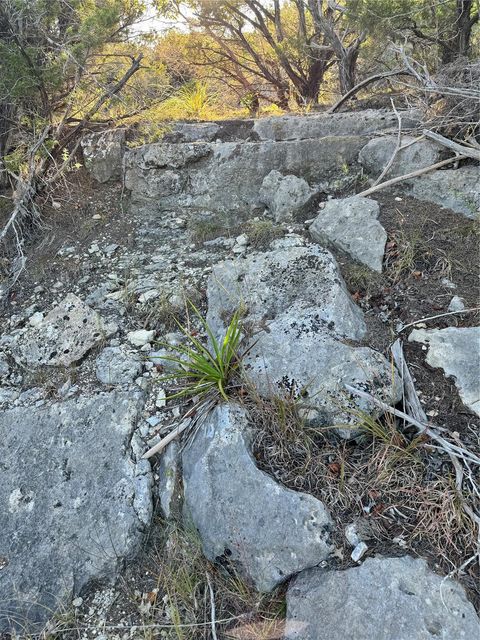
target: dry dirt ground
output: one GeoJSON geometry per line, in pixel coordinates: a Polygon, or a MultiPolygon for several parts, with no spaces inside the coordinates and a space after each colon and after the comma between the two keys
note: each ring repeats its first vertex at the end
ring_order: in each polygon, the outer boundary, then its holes
{"type": "MultiPolygon", "coordinates": [[[[474,551],[475,533],[457,501],[450,461],[397,422],[385,420],[368,428],[359,440],[343,442],[329,432],[307,428],[298,415],[297,402],[287,400],[262,402],[248,399],[257,430],[254,450],[259,466],[292,489],[309,491],[326,503],[338,524],[337,553],[331,564],[339,568],[351,565],[350,550],[342,533],[346,524],[356,521],[368,539],[369,553],[401,554],[406,552],[422,555],[445,574],[456,570],[474,551]]],[[[158,511],[141,555],[130,562],[116,587],[95,585],[69,610],[56,616],[46,637],[66,640],[82,638],[210,639],[211,592],[215,599],[218,638],[263,639],[280,637],[284,606],[283,588],[268,596],[260,596],[245,584],[227,560],[222,566],[212,566],[202,558],[195,536],[172,523],[166,524],[158,511]]],[[[336,256],[350,292],[365,314],[369,329],[368,344],[388,356],[389,346],[409,323],[446,313],[453,294],[463,298],[468,309],[479,306],[479,248],[480,230],[477,223],[432,204],[421,203],[405,196],[380,192],[377,198],[381,206],[380,220],[389,234],[383,275],[376,274],[341,255],[336,256]]],[[[0,311],[0,322],[20,309],[36,286],[45,286],[45,309],[55,297],[54,282],[61,281],[66,289],[79,278],[78,268],[69,271],[57,250],[75,240],[85,252],[100,232],[112,243],[135,247],[135,231],[119,185],[100,186],[78,171],[54,198],[61,207],[47,207],[46,227],[39,231],[28,247],[28,267],[0,311]]],[[[438,370],[430,369],[421,345],[404,342],[405,355],[426,413],[433,423],[458,433],[465,447],[479,451],[480,420],[461,403],[455,385],[438,370]]],[[[428,328],[479,325],[479,311],[428,320],[428,328]]],[[[472,563],[458,576],[478,606],[480,602],[478,565],[472,563]]],[[[208,238],[226,232],[209,228],[208,238]]],[[[273,235],[283,231],[265,226],[273,235]]],[[[145,328],[150,320],[143,318],[145,328]]]]}

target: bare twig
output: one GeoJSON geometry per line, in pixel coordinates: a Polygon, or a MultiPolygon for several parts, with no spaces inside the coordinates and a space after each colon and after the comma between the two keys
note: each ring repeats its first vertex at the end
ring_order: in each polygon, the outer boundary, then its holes
{"type": "Polygon", "coordinates": [[[191,424],[192,420],[187,417],[185,417],[169,434],[160,440],[157,444],[152,447],[142,456],[144,459],[148,459],[154,455],[154,454],[159,453],[173,440],[185,431],[191,424]]]}
{"type": "Polygon", "coordinates": [[[409,370],[404,357],[401,340],[397,339],[391,348],[393,359],[403,381],[404,393],[407,409],[419,423],[427,423],[428,419],[422,407],[409,370]]]}
{"type": "Polygon", "coordinates": [[[380,183],[383,179],[390,169],[401,147],[402,137],[402,119],[395,106],[393,99],[391,99],[392,108],[397,118],[398,122],[397,144],[392,155],[390,159],[377,179],[373,182],[372,187],[374,187],[380,183]]]}
{"type": "Polygon", "coordinates": [[[377,191],[412,178],[417,177],[430,172],[447,165],[466,158],[467,156],[458,155],[455,157],[441,161],[429,166],[391,179],[381,184],[374,186],[356,195],[363,196],[367,196],[377,191]]]}
{"type": "MultiPolygon", "coordinates": [[[[444,442],[439,442],[439,448],[447,453],[455,470],[457,494],[464,511],[477,528],[477,540],[476,553],[465,561],[456,571],[461,572],[472,562],[476,559],[480,562],[480,517],[467,502],[464,496],[463,483],[466,469],[468,475],[468,479],[475,495],[479,497],[480,493],[472,475],[470,467],[470,462],[464,456],[452,451],[444,446],[444,442]]],[[[409,410],[413,413],[416,420],[418,420],[429,429],[438,431],[438,427],[429,427],[425,424],[428,422],[427,417],[422,408],[414,386],[412,377],[410,373],[404,357],[401,340],[397,339],[391,349],[393,358],[402,378],[404,393],[409,410]]],[[[456,441],[463,453],[464,450],[458,434],[452,434],[452,438],[456,441]]]]}
{"type": "Polygon", "coordinates": [[[206,572],[206,577],[209,589],[210,594],[211,614],[211,624],[212,640],[218,640],[216,632],[216,617],[215,602],[214,593],[212,585],[210,576],[208,572],[206,572]]]}
{"type": "Polygon", "coordinates": [[[215,405],[217,400],[211,397],[209,398],[202,398],[191,407],[185,414],[181,422],[174,429],[155,445],[148,450],[142,457],[146,460],[155,454],[161,452],[169,443],[188,429],[190,429],[189,437],[193,437],[204,419],[215,405]]]}
{"type": "Polygon", "coordinates": [[[468,313],[476,312],[480,311],[480,307],[471,308],[457,311],[447,312],[440,314],[419,319],[413,322],[407,324],[401,327],[396,333],[400,333],[406,329],[417,324],[444,317],[448,316],[457,315],[468,313]]]}
{"type": "Polygon", "coordinates": [[[384,411],[401,418],[413,426],[416,427],[420,434],[424,434],[438,443],[445,452],[455,455],[475,465],[480,465],[480,458],[464,448],[451,443],[436,432],[445,430],[443,428],[430,426],[421,422],[413,417],[379,400],[370,394],[349,385],[345,385],[346,389],[353,394],[368,400],[380,408],[384,411]]]}

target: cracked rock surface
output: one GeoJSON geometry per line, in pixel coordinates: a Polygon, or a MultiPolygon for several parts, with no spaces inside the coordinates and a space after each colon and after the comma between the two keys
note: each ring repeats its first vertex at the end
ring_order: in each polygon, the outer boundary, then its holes
{"type": "Polygon", "coordinates": [[[0,485],[0,505],[9,516],[3,519],[0,534],[0,551],[3,568],[0,572],[0,631],[13,627],[33,630],[47,620],[57,608],[76,595],[92,579],[111,579],[116,576],[123,559],[138,549],[151,516],[151,478],[150,467],[146,460],[137,465],[132,458],[129,444],[142,403],[141,394],[137,393],[105,393],[90,397],[82,397],[40,408],[14,408],[0,413],[0,436],[2,443],[2,481],[0,485]]]}
{"type": "Polygon", "coordinates": [[[81,359],[91,348],[116,331],[116,325],[104,322],[100,315],[72,293],[68,293],[62,302],[52,309],[40,323],[27,331],[20,339],[15,355],[19,361],[29,366],[36,367],[43,365],[57,366],[61,365],[67,366],[81,359]]]}
{"type": "MultiPolygon", "coordinates": [[[[352,422],[349,408],[375,412],[370,402],[349,396],[345,389],[346,384],[366,390],[378,397],[396,401],[400,396],[400,389],[392,378],[390,365],[383,355],[368,347],[354,346],[350,342],[363,338],[366,330],[362,311],[355,305],[348,294],[333,256],[326,250],[316,245],[292,244],[290,239],[278,242],[274,251],[232,261],[225,261],[214,268],[208,287],[209,309],[207,319],[219,336],[226,330],[223,322],[239,306],[245,309],[245,321],[255,337],[251,347],[244,359],[245,371],[261,394],[292,394],[310,406],[313,420],[325,426],[352,422]]],[[[347,438],[355,434],[350,428],[337,428],[340,434],[347,438]]]]}

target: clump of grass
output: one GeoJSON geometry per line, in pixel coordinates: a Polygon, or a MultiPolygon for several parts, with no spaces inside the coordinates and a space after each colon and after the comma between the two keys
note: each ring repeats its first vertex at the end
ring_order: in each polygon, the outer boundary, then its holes
{"type": "Polygon", "coordinates": [[[256,249],[266,249],[272,241],[283,236],[283,230],[278,226],[269,220],[251,220],[246,223],[245,230],[248,236],[250,245],[256,249]]]}
{"type": "Polygon", "coordinates": [[[223,235],[229,235],[231,231],[224,222],[215,218],[211,218],[209,219],[196,219],[189,221],[188,228],[191,241],[197,244],[200,244],[206,241],[215,239],[223,235]]]}
{"type": "Polygon", "coordinates": [[[164,330],[169,331],[175,329],[177,325],[176,322],[179,310],[176,306],[172,304],[167,296],[161,296],[158,298],[153,300],[145,305],[145,307],[142,311],[142,315],[145,327],[151,327],[155,328],[162,327],[164,330]]]}
{"type": "MultiPolygon", "coordinates": [[[[259,467],[290,488],[312,494],[325,504],[336,521],[338,531],[343,531],[346,525],[356,519],[363,519],[370,529],[373,539],[369,547],[383,549],[396,537],[403,539],[405,546],[420,553],[433,555],[447,572],[459,566],[475,553],[476,533],[469,519],[465,517],[455,485],[454,470],[448,458],[437,452],[432,456],[425,438],[400,428],[393,417],[377,419],[361,412],[357,414],[356,424],[350,426],[363,432],[363,437],[346,441],[337,436],[332,429],[312,426],[302,418],[298,402],[254,398],[253,405],[249,409],[255,429],[253,451],[259,467]]],[[[466,580],[470,587],[474,578],[474,570],[470,566],[466,580]]],[[[344,562],[348,563],[350,552],[346,547],[344,562]]],[[[346,543],[339,537],[337,541],[339,545],[346,543]]]]}
{"type": "Polygon", "coordinates": [[[278,591],[267,595],[259,594],[243,580],[234,566],[226,561],[221,565],[212,565],[203,555],[197,533],[172,522],[164,526],[163,542],[158,546],[150,562],[152,575],[156,578],[155,600],[152,604],[145,625],[167,618],[172,626],[171,633],[167,637],[177,640],[194,640],[208,637],[211,623],[210,588],[213,593],[217,618],[216,630],[219,638],[242,638],[246,640],[269,640],[268,630],[279,624],[284,614],[284,599],[278,591]]]}
{"type": "Polygon", "coordinates": [[[342,268],[342,274],[346,283],[347,287],[350,292],[363,291],[369,294],[381,286],[382,279],[381,274],[375,272],[363,265],[355,263],[349,263],[342,268]]]}
{"type": "Polygon", "coordinates": [[[177,325],[186,338],[186,344],[175,346],[176,355],[166,355],[161,358],[173,365],[172,373],[161,378],[162,381],[175,380],[180,382],[181,388],[170,397],[180,397],[205,396],[213,391],[218,392],[224,400],[228,400],[229,385],[239,369],[242,359],[240,352],[240,345],[242,337],[241,317],[242,313],[240,309],[234,312],[228,325],[223,339],[217,339],[212,330],[197,308],[192,302],[188,300],[188,305],[208,337],[211,347],[204,345],[191,329],[177,321],[177,325]]]}
{"type": "Polygon", "coordinates": [[[425,263],[431,255],[431,249],[425,241],[422,235],[422,228],[412,233],[407,233],[402,230],[396,233],[391,241],[394,245],[391,250],[387,253],[388,275],[394,283],[399,281],[404,277],[408,276],[418,270],[420,265],[425,263]]]}

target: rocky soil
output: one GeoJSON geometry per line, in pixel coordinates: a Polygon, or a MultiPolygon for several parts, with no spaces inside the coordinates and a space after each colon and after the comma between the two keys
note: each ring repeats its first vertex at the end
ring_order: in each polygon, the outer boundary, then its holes
{"type": "MultiPolygon", "coordinates": [[[[478,511],[478,466],[473,462],[460,498],[450,457],[406,421],[385,415],[385,405],[407,411],[401,374],[391,363],[390,345],[399,337],[424,413],[449,441],[480,456],[480,346],[478,270],[478,167],[467,165],[430,174],[367,198],[356,195],[380,174],[396,144],[394,113],[369,111],[352,114],[296,116],[230,123],[177,124],[157,143],[129,149],[122,130],[85,139],[85,166],[53,195],[47,226],[29,247],[28,269],[10,292],[0,281],[0,432],[3,445],[0,491],[0,632],[5,638],[124,639],[182,638],[389,639],[408,640],[473,638],[480,632],[477,527],[462,509],[462,501],[478,511]],[[243,379],[230,392],[231,399],[191,418],[190,437],[172,442],[161,454],[147,460],[142,455],[181,422],[193,405],[187,400],[168,398],[174,385],[162,379],[169,366],[162,358],[185,340],[176,321],[204,340],[202,325],[188,312],[187,299],[197,304],[215,335],[222,339],[232,313],[241,306],[244,337],[243,379]]],[[[405,145],[387,176],[400,175],[442,159],[446,152],[432,143],[424,141],[405,145]]],[[[415,140],[420,114],[403,115],[406,143],[415,140]]]]}

